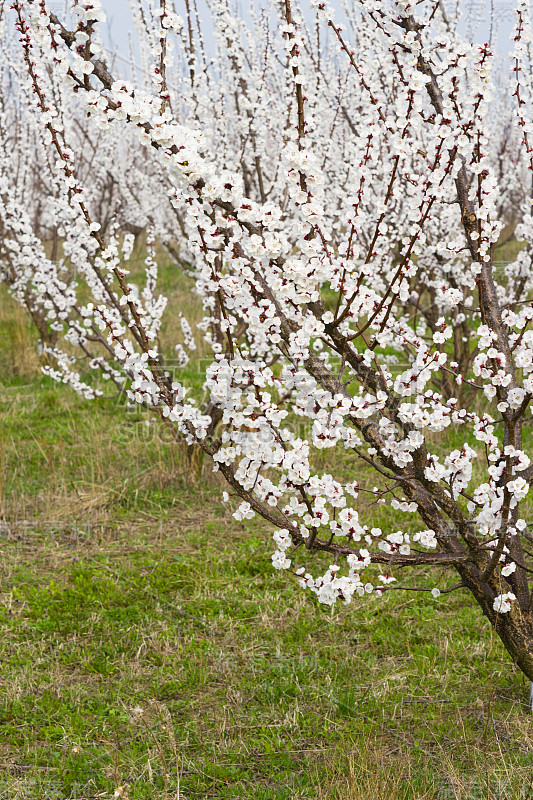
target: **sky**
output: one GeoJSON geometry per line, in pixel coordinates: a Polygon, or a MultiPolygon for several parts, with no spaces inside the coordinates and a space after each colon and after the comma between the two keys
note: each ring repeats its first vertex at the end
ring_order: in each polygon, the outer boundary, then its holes
{"type": "MultiPolygon", "coordinates": [[[[493,17],[493,45],[496,52],[505,53],[509,48],[509,37],[513,24],[513,12],[514,4],[513,0],[459,0],[464,11],[465,17],[469,19],[474,40],[484,42],[488,40],[490,33],[491,4],[494,10],[493,17]]],[[[108,16],[107,27],[107,46],[117,48],[119,52],[127,50],[128,34],[133,28],[129,7],[129,0],[101,0],[108,16]]],[[[63,6],[63,0],[48,0],[48,5],[59,12],[63,6]]],[[[261,0],[240,0],[244,7],[251,2],[261,5],[261,0]]],[[[341,8],[341,0],[330,0],[333,7],[341,8]]],[[[176,0],[175,4],[179,13],[180,1],[176,0]]],[[[304,1],[301,6],[309,5],[304,1]]]]}

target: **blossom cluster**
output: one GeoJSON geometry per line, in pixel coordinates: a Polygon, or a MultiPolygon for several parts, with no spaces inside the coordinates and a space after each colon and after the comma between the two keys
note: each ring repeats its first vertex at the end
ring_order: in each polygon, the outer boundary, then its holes
{"type": "MultiPolygon", "coordinates": [[[[205,451],[230,486],[238,522],[260,515],[274,527],[273,566],[290,571],[325,604],[381,594],[395,588],[397,566],[455,567],[465,587],[479,586],[476,597],[488,614],[505,615],[528,595],[524,510],[533,473],[524,431],[533,395],[532,219],[530,189],[530,100],[524,81],[531,41],[527,3],[519,2],[507,103],[502,99],[491,48],[460,39],[455,21],[436,5],[431,13],[409,3],[361,0],[353,4],[347,29],[336,22],[328,3],[314,2],[319,47],[294,4],[280,3],[279,15],[253,15],[247,24],[233,15],[226,0],[210,2],[217,54],[208,60],[201,36],[195,41],[187,3],[181,17],[167,3],[147,4],[139,30],[144,78],[111,75],[97,32],[104,15],[97,1],[73,3],[71,20],[58,21],[42,3],[14,0],[15,43],[7,20],[0,20],[9,78],[33,100],[16,140],[17,156],[0,159],[0,276],[50,335],[47,373],[89,398],[102,395],[102,381],[110,381],[132,401],[155,410],[176,436],[205,451]],[[191,279],[204,317],[193,327],[185,309],[176,309],[179,328],[171,352],[179,367],[172,375],[160,335],[169,304],[158,288],[158,244],[191,279]],[[200,405],[187,386],[185,366],[200,352],[210,354],[200,405]],[[498,269],[498,246],[507,225],[524,244],[515,259],[498,269]],[[146,249],[141,282],[130,269],[136,234],[144,232],[146,249]],[[322,575],[313,574],[306,557],[314,551],[330,553],[334,561],[322,575]],[[34,196],[42,218],[25,201],[35,184],[37,159],[43,180],[34,196]],[[376,508],[391,507],[392,530],[376,522],[376,508]],[[51,232],[62,245],[52,257],[45,245],[51,232]],[[75,362],[89,357],[94,376],[86,377],[75,362]]],[[[0,138],[4,145],[21,109],[5,103],[0,114],[0,138]]],[[[442,589],[425,587],[436,599],[442,589]]]]}

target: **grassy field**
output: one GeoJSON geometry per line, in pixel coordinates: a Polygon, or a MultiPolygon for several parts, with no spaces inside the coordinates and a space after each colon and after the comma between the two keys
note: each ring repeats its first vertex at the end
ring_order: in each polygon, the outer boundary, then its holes
{"type": "Polygon", "coordinates": [[[506,800],[533,798],[533,719],[527,708],[527,686],[468,596],[459,593],[436,601],[424,594],[386,596],[383,600],[356,600],[346,607],[325,608],[271,566],[269,532],[259,523],[238,524],[220,501],[221,484],[205,465],[202,476],[191,475],[185,456],[146,415],[111,400],[87,402],[40,375],[34,334],[24,316],[4,294],[0,294],[0,684],[0,799],[84,798],[164,799],[228,798],[331,800],[463,799],[506,800]]]}

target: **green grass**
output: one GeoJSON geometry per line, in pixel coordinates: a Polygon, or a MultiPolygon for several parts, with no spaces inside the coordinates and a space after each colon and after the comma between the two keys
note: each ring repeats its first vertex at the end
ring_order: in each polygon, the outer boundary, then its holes
{"type": "Polygon", "coordinates": [[[128,783],[130,798],[176,797],[178,770],[182,797],[259,798],[355,797],[362,774],[388,782],[402,770],[410,772],[396,797],[521,797],[520,788],[531,779],[531,725],[525,707],[526,688],[470,602],[459,596],[437,603],[418,595],[364,601],[331,611],[318,606],[286,577],[272,572],[265,537],[231,524],[222,514],[201,514],[191,496],[188,512],[170,516],[165,524],[133,521],[100,525],[81,532],[72,523],[52,530],[43,523],[28,527],[5,523],[2,545],[4,559],[1,622],[2,743],[0,788],[9,797],[111,796],[117,787],[128,783]],[[350,760],[355,779],[350,787],[350,760]]]}
{"type": "MultiPolygon", "coordinates": [[[[270,532],[257,521],[239,525],[220,501],[221,483],[206,468],[196,482],[189,472],[184,451],[167,441],[159,426],[146,426],[147,415],[114,401],[85,401],[40,375],[33,351],[33,332],[4,297],[0,298],[0,356],[0,725],[0,798],[23,800],[51,798],[145,798],[291,800],[430,800],[525,800],[533,797],[533,730],[527,707],[527,685],[466,593],[434,600],[424,594],[388,594],[383,600],[356,599],[351,605],[325,608],[270,565],[270,532]]],[[[380,506],[370,511],[380,525],[399,524],[380,506]]]]}
{"type": "MultiPolygon", "coordinates": [[[[520,787],[531,778],[531,724],[525,713],[526,688],[471,603],[458,596],[436,603],[418,595],[357,602],[332,612],[316,605],[284,576],[272,572],[265,537],[231,524],[222,514],[200,514],[192,496],[187,513],[170,516],[165,525],[134,521],[94,526],[80,533],[72,523],[52,530],[43,523],[30,526],[4,524],[1,664],[2,702],[1,790],[22,780],[28,796],[57,797],[102,796],[127,783],[132,798],[176,796],[178,770],[183,797],[260,798],[357,797],[353,787],[339,795],[337,785],[349,776],[348,766],[372,774],[381,763],[385,778],[409,768],[400,797],[493,797],[499,780],[505,797],[521,797],[520,787]],[[487,794],[485,775],[490,775],[491,794],[487,794]]],[[[210,500],[201,489],[198,500],[210,500]]]]}

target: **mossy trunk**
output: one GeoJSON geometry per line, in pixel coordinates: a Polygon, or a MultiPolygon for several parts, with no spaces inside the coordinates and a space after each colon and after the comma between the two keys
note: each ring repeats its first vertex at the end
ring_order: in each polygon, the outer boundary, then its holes
{"type": "Polygon", "coordinates": [[[484,614],[490,622],[513,661],[529,680],[533,682],[533,616],[529,604],[521,604],[518,599],[512,602],[510,610],[504,614],[494,610],[493,605],[496,596],[507,590],[507,587],[493,585],[498,578],[493,577],[490,581],[483,581],[482,573],[475,565],[467,563],[456,567],[466,588],[470,590],[484,614]]]}

